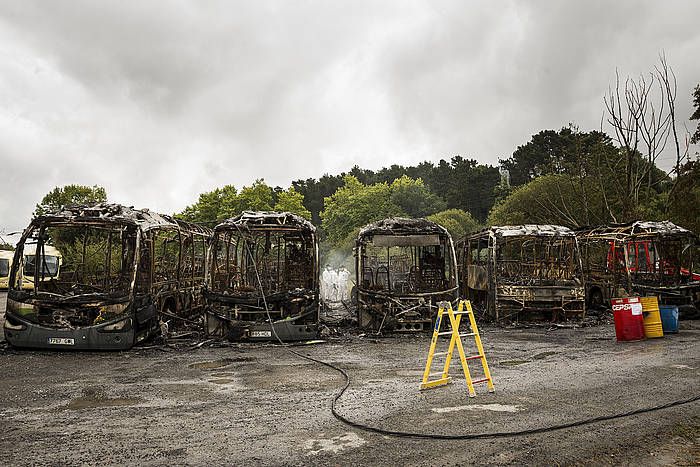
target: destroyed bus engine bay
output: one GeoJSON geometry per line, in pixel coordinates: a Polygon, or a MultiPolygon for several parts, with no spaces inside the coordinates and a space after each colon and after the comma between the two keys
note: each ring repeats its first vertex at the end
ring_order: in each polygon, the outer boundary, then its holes
{"type": "Polygon", "coordinates": [[[367,225],[359,233],[355,248],[356,284],[355,298],[357,303],[358,323],[360,328],[378,333],[384,331],[402,331],[406,332],[428,330],[432,327],[437,308],[436,303],[443,301],[455,301],[458,297],[456,260],[451,237],[447,230],[436,223],[423,219],[390,218],[367,225]]]}
{"type": "Polygon", "coordinates": [[[206,243],[210,230],[155,213],[114,204],[99,204],[91,206],[70,206],[33,219],[18,243],[11,269],[4,331],[7,342],[16,347],[92,349],[98,350],[126,349],[160,331],[162,321],[171,321],[173,327],[196,318],[202,308],[201,287],[204,277],[206,243]]]}
{"type": "Polygon", "coordinates": [[[514,320],[526,318],[553,319],[572,317],[583,317],[585,313],[585,291],[580,257],[575,233],[568,228],[554,225],[521,225],[517,226],[495,226],[467,236],[458,242],[457,251],[462,281],[462,293],[479,308],[485,310],[486,316],[496,320],[514,320]]]}
{"type": "Polygon", "coordinates": [[[207,317],[207,331],[210,336],[227,337],[231,340],[272,340],[277,336],[283,340],[307,340],[317,336],[319,319],[319,278],[318,243],[315,227],[308,221],[299,216],[286,212],[255,212],[247,211],[237,217],[223,222],[216,226],[208,253],[205,293],[207,317]]]}
{"type": "Polygon", "coordinates": [[[697,316],[700,303],[700,257],[699,253],[700,243],[696,234],[668,221],[638,221],[632,223],[611,225],[592,228],[581,228],[577,233],[582,255],[587,288],[587,298],[590,306],[597,307],[608,305],[612,297],[634,294],[659,296],[659,304],[677,305],[682,316],[686,317],[697,316]]]}

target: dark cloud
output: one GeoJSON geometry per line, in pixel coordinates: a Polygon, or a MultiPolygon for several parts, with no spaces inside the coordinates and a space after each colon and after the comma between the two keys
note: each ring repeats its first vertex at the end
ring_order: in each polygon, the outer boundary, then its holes
{"type": "Polygon", "coordinates": [[[161,2],[5,2],[0,7],[0,164],[6,176],[0,207],[0,229],[22,227],[40,197],[55,185],[76,183],[104,185],[113,200],[168,212],[182,209],[201,192],[228,183],[240,186],[263,176],[271,184],[287,185],[293,180],[346,169],[355,164],[374,168],[393,163],[412,163],[460,154],[494,164],[539,130],[577,123],[583,130],[599,127],[603,95],[617,68],[632,76],[650,70],[663,48],[679,78],[678,115],[690,116],[690,92],[700,77],[700,63],[694,58],[700,48],[695,22],[700,13],[698,2],[505,2],[497,4],[455,1],[161,2]]]}

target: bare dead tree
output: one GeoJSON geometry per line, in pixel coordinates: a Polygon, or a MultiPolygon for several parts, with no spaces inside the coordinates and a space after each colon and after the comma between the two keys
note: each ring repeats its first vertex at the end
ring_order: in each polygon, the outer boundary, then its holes
{"type": "Polygon", "coordinates": [[[635,209],[638,201],[634,196],[633,183],[635,171],[634,164],[634,157],[637,152],[640,139],[640,115],[639,100],[632,97],[636,92],[637,85],[628,77],[625,82],[624,90],[621,86],[619,73],[617,69],[614,89],[609,87],[608,92],[603,98],[607,113],[607,122],[614,130],[614,139],[623,151],[625,162],[625,186],[621,197],[624,205],[625,217],[629,216],[635,209]]]}
{"type": "Polygon", "coordinates": [[[677,82],[675,74],[672,68],[668,65],[665,53],[662,51],[659,57],[660,64],[655,66],[655,71],[657,76],[664,91],[663,93],[668,105],[669,118],[676,150],[676,158],[675,171],[676,175],[679,173],[681,164],[683,163],[680,147],[679,139],[676,127],[675,110],[675,104],[677,93],[677,82]]]}
{"type": "Polygon", "coordinates": [[[670,204],[673,199],[673,194],[677,187],[683,164],[689,160],[689,150],[691,142],[690,132],[684,124],[683,147],[681,149],[681,144],[676,125],[675,110],[675,104],[677,93],[677,80],[673,69],[669,66],[664,51],[659,56],[659,65],[655,66],[655,72],[664,90],[664,94],[669,108],[669,123],[675,147],[676,159],[674,167],[668,174],[669,176],[674,175],[666,206],[666,210],[670,209],[670,204]]]}
{"type": "Polygon", "coordinates": [[[654,67],[654,71],[635,80],[627,78],[622,88],[617,69],[615,87],[609,89],[604,99],[607,123],[614,129],[614,139],[622,150],[625,162],[625,189],[621,192],[625,217],[629,217],[639,205],[641,188],[646,180],[646,192],[647,201],[651,196],[657,159],[665,150],[671,136],[675,144],[676,162],[674,169],[668,174],[678,173],[687,151],[681,152],[675,118],[675,104],[677,92],[677,84],[675,74],[662,53],[660,57],[660,63],[654,67]]]}
{"type": "MultiPolygon", "coordinates": [[[[638,92],[633,95],[641,111],[640,115],[641,119],[640,132],[646,150],[645,154],[647,163],[645,169],[647,184],[647,198],[651,191],[653,170],[656,160],[665,148],[670,134],[672,113],[666,110],[667,99],[664,87],[660,78],[657,80],[655,74],[651,73],[648,86],[644,77],[640,77],[638,92]],[[650,94],[656,82],[659,88],[658,99],[658,104],[655,104],[650,94]]],[[[641,186],[643,178],[639,178],[636,188],[637,194],[641,186]]]]}

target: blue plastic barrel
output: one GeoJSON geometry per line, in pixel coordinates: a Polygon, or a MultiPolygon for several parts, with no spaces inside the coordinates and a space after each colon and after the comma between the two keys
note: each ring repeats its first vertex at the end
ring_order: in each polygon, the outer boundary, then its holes
{"type": "Polygon", "coordinates": [[[660,305],[659,308],[661,316],[663,332],[666,333],[678,333],[679,328],[678,311],[678,307],[673,305],[660,305]]]}

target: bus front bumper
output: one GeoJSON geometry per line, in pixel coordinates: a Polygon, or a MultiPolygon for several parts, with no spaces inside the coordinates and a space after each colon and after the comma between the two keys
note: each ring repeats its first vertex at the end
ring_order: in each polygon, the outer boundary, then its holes
{"type": "Polygon", "coordinates": [[[74,329],[57,329],[45,327],[25,320],[12,314],[7,314],[3,330],[6,341],[13,347],[24,348],[71,350],[126,350],[132,348],[134,341],[134,327],[130,325],[119,331],[107,331],[103,330],[110,324],[74,329]]]}
{"type": "Polygon", "coordinates": [[[317,323],[298,324],[290,320],[275,321],[272,325],[269,323],[240,320],[235,320],[209,312],[207,314],[207,334],[212,337],[223,337],[227,338],[231,341],[277,341],[277,337],[284,342],[291,341],[303,341],[317,339],[319,330],[317,323]]]}

